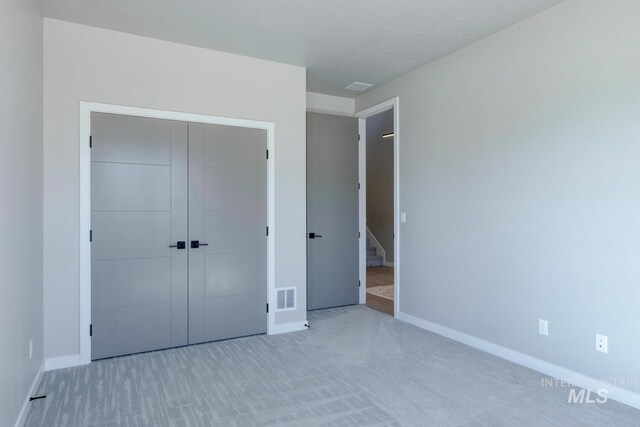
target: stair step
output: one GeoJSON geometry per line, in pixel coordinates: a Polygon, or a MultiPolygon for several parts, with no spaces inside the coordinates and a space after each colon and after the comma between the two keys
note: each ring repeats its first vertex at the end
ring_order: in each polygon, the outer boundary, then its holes
{"type": "Polygon", "coordinates": [[[373,256],[377,255],[377,252],[375,247],[367,247],[367,256],[373,256]]]}
{"type": "Polygon", "coordinates": [[[382,266],[383,264],[383,260],[382,256],[376,255],[372,255],[374,256],[367,256],[367,267],[376,266],[382,266]]]}

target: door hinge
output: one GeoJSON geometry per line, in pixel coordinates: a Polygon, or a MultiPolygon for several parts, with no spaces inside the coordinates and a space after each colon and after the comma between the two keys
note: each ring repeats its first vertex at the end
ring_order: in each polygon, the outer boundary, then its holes
{"type": "Polygon", "coordinates": [[[359,133],[358,136],[358,141],[360,141],[360,137],[361,138],[359,133]]]}
{"type": "Polygon", "coordinates": [[[91,149],[92,147],[92,136],[90,136],[89,139],[89,145],[91,149]]]}
{"type": "Polygon", "coordinates": [[[266,230],[266,236],[269,236],[269,228],[267,225],[266,230]]]}
{"type": "Polygon", "coordinates": [[[89,235],[90,239],[89,239],[91,243],[92,241],[92,230],[90,230],[90,237],[89,235]]]}
{"type": "Polygon", "coordinates": [[[362,189],[361,188],[361,184],[359,182],[358,184],[358,190],[362,189]]]}
{"type": "Polygon", "coordinates": [[[359,279],[358,284],[359,282],[359,287],[361,287],[361,282],[359,279]]]}
{"type": "Polygon", "coordinates": [[[266,150],[266,159],[269,159],[269,150],[266,150]]]}
{"type": "Polygon", "coordinates": [[[92,324],[90,324],[90,328],[88,329],[90,329],[89,334],[91,338],[92,335],[92,324]]]}
{"type": "Polygon", "coordinates": [[[361,232],[358,232],[358,238],[362,237],[361,236],[361,232]]]}
{"type": "Polygon", "coordinates": [[[269,313],[269,305],[270,304],[266,303],[266,312],[269,313]]]}

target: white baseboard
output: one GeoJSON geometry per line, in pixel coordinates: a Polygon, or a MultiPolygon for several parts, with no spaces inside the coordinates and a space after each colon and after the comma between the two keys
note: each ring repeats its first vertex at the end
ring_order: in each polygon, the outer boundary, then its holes
{"type": "Polygon", "coordinates": [[[281,324],[276,324],[272,329],[271,327],[270,335],[274,335],[279,334],[300,331],[308,329],[308,321],[307,320],[299,322],[292,322],[281,324]]]}
{"type": "Polygon", "coordinates": [[[45,360],[45,371],[80,366],[80,354],[75,354],[73,355],[63,356],[59,357],[49,358],[45,360]]]}
{"type": "Polygon", "coordinates": [[[30,398],[34,396],[37,391],[45,369],[45,365],[44,360],[34,378],[34,379],[26,397],[19,414],[14,427],[22,427],[26,420],[28,413],[30,398]]]}
{"type": "Polygon", "coordinates": [[[419,318],[402,312],[398,312],[398,319],[418,327],[467,345],[547,375],[582,388],[596,392],[603,389],[608,391],[608,398],[635,408],[640,409],[640,395],[634,392],[570,370],[519,352],[443,326],[419,318]]]}
{"type": "Polygon", "coordinates": [[[392,262],[384,261],[384,266],[394,268],[394,263],[392,262]]]}

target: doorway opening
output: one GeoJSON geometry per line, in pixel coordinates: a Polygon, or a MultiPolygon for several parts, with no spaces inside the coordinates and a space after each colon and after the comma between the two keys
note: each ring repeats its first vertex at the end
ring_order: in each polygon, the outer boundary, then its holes
{"type": "Polygon", "coordinates": [[[399,225],[400,221],[399,202],[399,158],[398,97],[358,113],[360,141],[359,148],[359,178],[361,185],[359,205],[359,223],[364,235],[360,242],[360,278],[362,285],[360,291],[360,303],[378,311],[397,317],[399,309],[400,282],[399,267],[400,256],[399,245],[400,240],[399,225]]]}
{"type": "Polygon", "coordinates": [[[367,306],[376,310],[393,316],[394,286],[394,175],[394,110],[392,108],[385,111],[380,112],[366,118],[366,177],[366,278],[367,306]]]}

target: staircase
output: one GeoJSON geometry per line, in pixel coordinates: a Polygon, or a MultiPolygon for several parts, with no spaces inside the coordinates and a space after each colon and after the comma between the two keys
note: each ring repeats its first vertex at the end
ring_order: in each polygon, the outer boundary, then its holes
{"type": "Polygon", "coordinates": [[[375,246],[371,246],[369,237],[366,239],[367,247],[367,267],[383,266],[383,256],[377,255],[375,246]]]}

